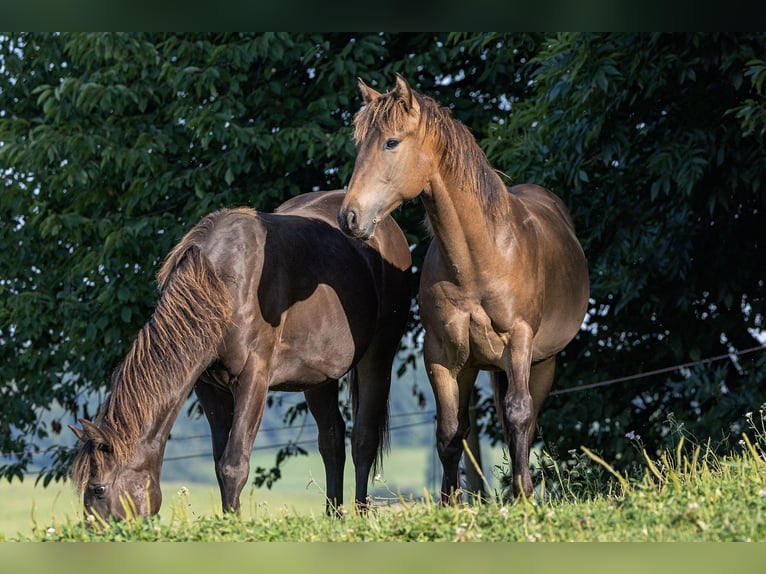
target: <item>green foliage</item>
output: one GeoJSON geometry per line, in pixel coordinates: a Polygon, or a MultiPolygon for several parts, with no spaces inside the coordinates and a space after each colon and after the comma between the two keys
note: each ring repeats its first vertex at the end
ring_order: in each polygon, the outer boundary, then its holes
{"type": "Polygon", "coordinates": [[[282,475],[282,465],[289,457],[296,456],[304,456],[308,454],[306,450],[299,445],[291,441],[277,452],[274,466],[267,468],[259,466],[254,469],[253,476],[253,484],[257,487],[265,486],[270,489],[276,481],[280,479],[282,475]]]}
{"type": "MultiPolygon", "coordinates": [[[[761,186],[766,151],[756,101],[762,101],[763,71],[755,58],[763,52],[764,34],[576,34],[551,35],[528,65],[532,86],[527,97],[492,125],[484,144],[493,164],[519,181],[534,181],[555,190],[569,207],[590,264],[592,305],[585,329],[560,357],[556,388],[598,382],[758,346],[752,332],[763,329],[766,301],[764,297],[762,220],[766,202],[761,186]]],[[[668,414],[708,436],[724,437],[734,431],[723,424],[766,400],[763,353],[724,362],[549,399],[540,420],[545,438],[563,452],[584,444],[594,445],[627,464],[635,456],[626,445],[625,433],[638,434],[657,453],[663,448],[668,414]]]]}
{"type": "MultiPolygon", "coordinates": [[[[493,165],[515,182],[536,182],[552,188],[569,206],[590,263],[592,306],[586,327],[559,359],[556,388],[582,385],[753,347],[753,330],[763,329],[764,302],[762,218],[766,197],[761,191],[765,135],[763,34],[460,34],[110,33],[15,33],[0,37],[0,172],[5,187],[0,202],[0,450],[6,454],[0,477],[21,480],[44,443],[59,442],[43,480],[58,480],[65,474],[69,440],[56,435],[78,416],[89,416],[108,385],[110,375],[152,309],[157,295],[152,278],[165,254],[200,216],[222,206],[248,205],[268,211],[297,192],[343,187],[353,169],[352,116],[360,104],[355,78],[387,90],[396,71],[446,106],[475,133],[493,165]],[[47,409],[64,406],[66,420],[45,421],[47,409]]],[[[737,360],[550,398],[540,420],[547,446],[562,453],[586,443],[620,468],[637,458],[625,433],[637,434],[654,454],[666,446],[669,413],[698,436],[737,436],[736,429],[721,424],[766,401],[762,353],[737,360]]],[[[427,243],[420,206],[407,206],[395,213],[413,247],[418,269],[427,243]]],[[[488,402],[482,420],[488,433],[498,431],[488,402]]],[[[418,348],[405,350],[405,365],[413,364],[418,348]]],[[[410,324],[417,341],[417,313],[410,324]]]]}

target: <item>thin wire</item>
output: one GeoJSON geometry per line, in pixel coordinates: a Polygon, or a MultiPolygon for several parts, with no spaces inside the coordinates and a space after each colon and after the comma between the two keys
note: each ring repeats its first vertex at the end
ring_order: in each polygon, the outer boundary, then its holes
{"type": "MultiPolygon", "coordinates": [[[[430,415],[427,420],[410,423],[394,426],[389,429],[391,432],[432,423],[434,413],[417,413],[420,414],[430,415]]],[[[203,453],[165,457],[165,462],[172,461],[183,460],[187,459],[212,456],[212,452],[208,451],[203,453]]],[[[315,444],[318,438],[316,435],[315,437],[298,441],[289,441],[287,445],[300,445],[315,444]]],[[[283,444],[273,444],[253,447],[252,451],[271,450],[287,446],[283,444]]]]}
{"type": "MultiPolygon", "coordinates": [[[[169,440],[177,441],[209,439],[210,438],[210,434],[190,435],[181,435],[179,436],[172,433],[169,440]]],[[[264,428],[259,430],[258,434],[280,432],[282,431],[295,430],[296,426],[288,424],[283,426],[277,427],[264,428]]],[[[390,419],[420,415],[430,414],[424,411],[410,411],[412,412],[396,413],[390,415],[390,419]]],[[[435,414],[432,411],[431,414],[435,414]]]]}
{"type": "Polygon", "coordinates": [[[766,349],[766,344],[738,351],[732,351],[728,353],[708,358],[653,370],[594,383],[556,390],[549,393],[549,396],[559,395],[597,388],[611,385],[632,380],[636,380],[695,366],[701,364],[709,363],[729,358],[733,356],[739,356],[766,349]]]}
{"type": "MultiPolygon", "coordinates": [[[[723,354],[699,360],[616,378],[589,384],[551,391],[548,396],[553,396],[578,392],[644,378],[695,366],[701,364],[705,364],[760,351],[766,350],[766,344],[737,351],[733,351],[723,354]]],[[[210,452],[165,458],[169,461],[206,456],[211,456],[210,452]]],[[[415,412],[394,414],[391,418],[414,415],[427,415],[431,417],[436,413],[430,412],[415,412]]],[[[431,418],[427,421],[407,424],[389,428],[391,431],[432,422],[431,418]]],[[[173,440],[183,440],[209,438],[209,435],[194,435],[190,436],[173,437],[173,440]]],[[[26,452],[1,452],[0,456],[5,457],[26,455],[26,452]]],[[[257,446],[252,450],[259,450],[279,448],[284,445],[257,446]]],[[[295,428],[286,426],[263,430],[260,432],[285,430],[295,428]]],[[[292,443],[293,444],[307,444],[317,441],[316,438],[292,443]]],[[[31,452],[33,456],[41,453],[31,452]]]]}

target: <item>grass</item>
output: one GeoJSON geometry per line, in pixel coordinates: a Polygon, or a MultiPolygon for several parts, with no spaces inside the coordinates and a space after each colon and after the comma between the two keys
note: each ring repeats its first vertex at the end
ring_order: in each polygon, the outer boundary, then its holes
{"type": "MultiPolygon", "coordinates": [[[[47,488],[34,485],[34,479],[18,483],[0,482],[0,540],[28,540],[37,532],[47,532],[48,528],[58,529],[62,524],[76,523],[81,515],[78,498],[70,483],[53,483],[47,488]]],[[[321,515],[324,509],[324,471],[320,456],[315,450],[310,450],[308,455],[290,458],[284,465],[281,479],[276,482],[272,489],[248,487],[242,493],[242,518],[246,520],[256,517],[286,513],[301,515],[316,513],[321,515]]],[[[205,458],[173,463],[178,465],[170,475],[177,477],[183,475],[184,464],[189,465],[189,475],[203,478],[209,474],[212,480],[203,483],[162,480],[163,504],[159,521],[160,525],[168,524],[181,511],[186,512],[190,519],[209,519],[221,514],[220,497],[212,468],[212,461],[205,458]],[[179,507],[171,512],[172,505],[179,507]]],[[[429,468],[437,461],[431,449],[426,447],[394,447],[385,460],[381,479],[372,483],[371,493],[380,504],[395,502],[401,496],[409,496],[413,493],[423,494],[424,485],[430,484],[430,490],[435,490],[436,475],[429,468]]],[[[262,452],[252,456],[251,465],[254,470],[257,466],[270,467],[274,462],[273,452],[262,452]]],[[[346,466],[344,496],[349,501],[353,499],[353,466],[348,459],[346,466]]],[[[485,452],[486,465],[502,464],[502,451],[485,452]]]]}
{"type": "Polygon", "coordinates": [[[326,518],[314,495],[311,511],[285,506],[276,508],[249,497],[241,517],[221,516],[220,511],[202,512],[204,497],[191,490],[176,492],[166,500],[161,517],[109,524],[103,529],[87,528],[81,521],[68,518],[51,523],[38,521],[30,534],[16,539],[34,541],[395,541],[528,541],[766,541],[766,434],[763,430],[763,409],[760,425],[752,439],[743,435],[738,452],[721,456],[704,444],[692,444],[680,437],[675,449],[654,460],[644,452],[643,464],[627,476],[584,447],[571,465],[564,465],[543,454],[535,471],[541,484],[535,497],[506,504],[498,497],[489,502],[480,501],[444,508],[429,496],[394,496],[394,503],[376,507],[365,517],[349,511],[340,519],[326,518]]]}

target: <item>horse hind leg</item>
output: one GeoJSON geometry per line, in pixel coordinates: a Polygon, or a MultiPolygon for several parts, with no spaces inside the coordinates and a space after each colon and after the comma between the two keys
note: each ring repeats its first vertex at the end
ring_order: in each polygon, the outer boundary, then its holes
{"type": "Polygon", "coordinates": [[[365,513],[369,507],[368,490],[370,475],[373,470],[377,472],[383,453],[388,448],[388,404],[391,380],[391,372],[394,354],[378,352],[373,345],[349,374],[349,382],[353,408],[352,455],[355,468],[355,504],[358,511],[365,513]]]}
{"type": "Polygon", "coordinates": [[[318,430],[318,447],[325,467],[326,491],[327,500],[326,505],[326,511],[328,515],[337,515],[343,503],[343,483],[345,460],[345,423],[338,406],[339,385],[337,379],[321,386],[304,392],[308,407],[317,424],[318,430]]]}

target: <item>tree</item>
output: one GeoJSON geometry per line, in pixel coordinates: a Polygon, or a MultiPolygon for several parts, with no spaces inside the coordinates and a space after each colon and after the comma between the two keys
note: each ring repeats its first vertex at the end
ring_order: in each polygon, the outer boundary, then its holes
{"type": "MultiPolygon", "coordinates": [[[[549,37],[538,55],[530,62],[533,92],[491,127],[483,144],[494,164],[515,177],[544,184],[560,195],[570,208],[590,264],[592,305],[586,328],[561,357],[557,387],[577,386],[758,347],[757,333],[765,326],[763,217],[766,201],[762,188],[765,161],[763,99],[763,34],[562,34],[549,37]]],[[[669,415],[697,440],[739,438],[743,414],[763,405],[766,395],[763,373],[766,352],[709,364],[700,364],[668,374],[550,398],[539,421],[545,436],[561,453],[587,443],[627,462],[633,456],[625,435],[639,437],[651,452],[665,446],[669,415]]]]}

